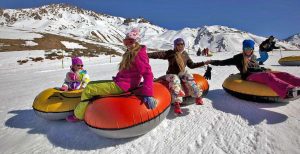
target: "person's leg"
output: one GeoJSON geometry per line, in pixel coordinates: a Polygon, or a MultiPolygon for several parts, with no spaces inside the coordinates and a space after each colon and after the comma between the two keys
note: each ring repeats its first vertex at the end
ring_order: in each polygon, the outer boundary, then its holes
{"type": "Polygon", "coordinates": [[[263,64],[268,58],[268,53],[264,51],[259,51],[260,56],[261,57],[256,60],[261,64],[263,64]]]}
{"type": "Polygon", "coordinates": [[[169,84],[169,88],[174,95],[181,96],[181,97],[185,95],[185,94],[182,88],[180,80],[178,76],[174,74],[167,74],[165,77],[169,84]]]}
{"type": "Polygon", "coordinates": [[[269,58],[268,52],[264,52],[263,55],[261,62],[265,63],[264,62],[269,58]]]}
{"type": "Polygon", "coordinates": [[[173,74],[167,74],[166,77],[167,82],[168,80],[169,86],[169,90],[171,91],[172,97],[174,100],[174,112],[177,114],[181,114],[183,113],[180,107],[180,105],[183,101],[182,95],[183,97],[185,94],[183,90],[182,89],[179,77],[177,75],[173,74]]]}
{"type": "Polygon", "coordinates": [[[260,51],[259,52],[260,58],[259,58],[256,60],[262,63],[264,63],[269,57],[269,56],[268,52],[260,51]]]}
{"type": "Polygon", "coordinates": [[[76,107],[74,111],[74,115],[77,116],[75,117],[81,120],[84,118],[85,111],[87,107],[89,102],[93,97],[98,96],[104,96],[108,95],[119,94],[123,93],[123,90],[119,87],[112,81],[91,81],[93,82],[89,82],[89,83],[85,88],[82,93],[81,97],[81,101],[76,107]]]}
{"type": "Polygon", "coordinates": [[[188,90],[189,95],[195,98],[196,98],[195,104],[196,103],[198,105],[202,105],[203,103],[201,96],[202,94],[202,89],[198,87],[195,81],[194,80],[193,75],[186,72],[184,73],[180,73],[179,76],[181,78],[182,82],[184,85],[188,90]]]}
{"type": "Polygon", "coordinates": [[[284,72],[272,72],[276,77],[292,85],[293,86],[294,86],[293,88],[288,90],[288,97],[295,97],[299,95],[300,95],[300,78],[288,73],[284,72]]]}
{"type": "Polygon", "coordinates": [[[259,62],[261,61],[262,54],[262,51],[259,51],[260,58],[255,59],[258,61],[256,62],[259,62]]]}
{"type": "Polygon", "coordinates": [[[300,78],[288,73],[284,72],[272,72],[276,77],[294,86],[299,87],[300,87],[300,78]]]}
{"type": "Polygon", "coordinates": [[[249,81],[252,81],[264,84],[268,86],[276,92],[281,98],[285,98],[287,95],[288,90],[293,88],[294,86],[276,77],[273,73],[267,72],[261,72],[257,73],[254,73],[247,77],[248,82],[249,81]]]}

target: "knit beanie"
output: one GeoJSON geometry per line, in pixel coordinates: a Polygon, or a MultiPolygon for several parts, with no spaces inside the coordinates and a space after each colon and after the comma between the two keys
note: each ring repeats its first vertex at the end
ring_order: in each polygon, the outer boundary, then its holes
{"type": "Polygon", "coordinates": [[[83,65],[83,64],[82,60],[78,57],[73,57],[72,60],[72,65],[83,65]]]}
{"type": "Polygon", "coordinates": [[[244,40],[243,43],[243,50],[246,48],[250,48],[254,49],[255,42],[252,40],[244,40]]]}
{"type": "Polygon", "coordinates": [[[133,28],[131,31],[126,34],[126,38],[128,38],[136,40],[140,38],[140,33],[138,28],[133,28]]]}
{"type": "Polygon", "coordinates": [[[182,38],[178,38],[174,40],[174,50],[176,48],[176,44],[180,42],[183,42],[184,46],[185,44],[185,43],[183,39],[182,38]]]}

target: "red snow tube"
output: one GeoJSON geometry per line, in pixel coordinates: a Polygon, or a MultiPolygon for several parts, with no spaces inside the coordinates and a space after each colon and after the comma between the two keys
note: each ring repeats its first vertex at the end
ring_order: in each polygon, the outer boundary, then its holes
{"type": "Polygon", "coordinates": [[[171,97],[169,92],[166,87],[159,83],[154,83],[154,97],[157,101],[157,107],[153,109],[148,109],[144,102],[141,101],[141,99],[134,95],[128,96],[116,96],[101,98],[96,100],[89,105],[86,110],[85,117],[85,121],[91,130],[102,136],[110,138],[125,138],[137,136],[142,135],[148,132],[155,127],[165,118],[168,113],[170,109],[171,97]]]}

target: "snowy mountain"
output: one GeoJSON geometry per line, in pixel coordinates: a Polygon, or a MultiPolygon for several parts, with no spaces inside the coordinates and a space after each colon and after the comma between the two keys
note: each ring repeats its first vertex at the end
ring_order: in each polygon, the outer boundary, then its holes
{"type": "MultiPolygon", "coordinates": [[[[99,42],[117,46],[121,45],[126,32],[133,27],[139,27],[141,31],[141,42],[150,48],[159,49],[168,49],[173,48],[173,40],[179,37],[183,37],[186,41],[186,46],[189,50],[196,51],[199,47],[202,49],[207,47],[211,50],[216,52],[223,51],[241,51],[241,42],[245,39],[252,39],[257,43],[256,47],[266,38],[232,28],[221,26],[206,26],[198,28],[186,28],[177,31],[173,30],[169,30],[152,24],[147,20],[142,18],[134,19],[118,17],[81,9],[80,8],[64,4],[53,4],[38,8],[26,9],[4,9],[0,10],[0,25],[4,27],[11,27],[19,29],[31,30],[37,32],[44,32],[70,36],[99,42]]],[[[285,49],[292,50],[297,50],[297,47],[288,43],[282,43],[279,44],[285,49]]]]}
{"type": "Polygon", "coordinates": [[[300,46],[300,33],[293,35],[289,37],[286,39],[284,40],[290,43],[296,44],[296,45],[300,46]]]}
{"type": "MultiPolygon", "coordinates": [[[[50,51],[61,46],[57,56],[63,55],[72,49],[79,52],[86,50],[97,50],[105,51],[108,49],[98,49],[103,46],[112,47],[117,51],[122,48],[121,41],[124,37],[127,30],[132,27],[140,27],[142,35],[142,44],[159,49],[170,49],[173,45],[173,40],[177,37],[184,37],[188,50],[208,47],[215,51],[240,51],[242,39],[251,38],[258,44],[266,38],[224,26],[206,26],[199,28],[185,28],[181,30],[168,30],[152,24],[143,18],[135,19],[128,19],[101,14],[62,4],[56,4],[33,9],[14,10],[10,9],[0,10],[0,84],[2,88],[0,95],[1,100],[0,117],[0,152],[5,154],[12,153],[107,153],[111,154],[130,153],[134,154],[153,153],[170,153],[174,154],[197,153],[215,153],[219,154],[234,153],[249,153],[300,154],[300,99],[287,103],[261,103],[248,101],[234,97],[223,90],[222,85],[227,76],[240,72],[233,66],[213,66],[208,95],[203,98],[204,105],[195,105],[193,99],[190,105],[181,107],[184,113],[180,116],[175,116],[173,112],[175,106],[171,106],[171,111],[163,121],[155,128],[144,135],[138,137],[126,139],[109,139],[98,135],[91,131],[84,122],[70,123],[63,120],[56,121],[46,120],[37,116],[32,108],[32,103],[39,93],[48,88],[61,86],[72,62],[70,56],[59,59],[46,58],[50,51]]],[[[83,57],[84,65],[92,81],[103,80],[110,80],[118,71],[118,65],[121,60],[121,56],[113,56],[101,53],[99,56],[83,57]]],[[[278,65],[278,60],[283,57],[299,55],[300,51],[289,51],[287,52],[270,52],[270,58],[264,63],[264,67],[277,71],[288,72],[296,76],[300,76],[299,67],[278,65]]],[[[155,78],[164,75],[168,65],[168,60],[150,59],[150,64],[155,78]]],[[[231,52],[219,52],[213,54],[213,57],[190,55],[191,59],[196,62],[204,61],[213,59],[218,60],[230,58],[237,53],[231,52]]],[[[192,73],[204,74],[206,68],[202,67],[188,70],[192,73]]],[[[297,47],[285,42],[277,42],[288,50],[297,47]]]]}

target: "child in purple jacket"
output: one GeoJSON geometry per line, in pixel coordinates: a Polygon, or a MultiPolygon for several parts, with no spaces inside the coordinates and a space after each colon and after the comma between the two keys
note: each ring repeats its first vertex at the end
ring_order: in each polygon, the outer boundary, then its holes
{"type": "Polygon", "coordinates": [[[127,32],[126,37],[123,41],[123,44],[127,47],[127,51],[125,52],[119,65],[119,71],[115,77],[113,77],[113,81],[93,81],[89,83],[83,91],[81,97],[81,101],[78,105],[74,111],[74,115],[68,116],[66,120],[71,122],[75,122],[83,119],[86,108],[91,98],[95,96],[103,96],[120,94],[137,88],[140,85],[142,77],[144,79],[143,86],[135,91],[136,94],[141,95],[148,108],[152,109],[156,107],[156,101],[153,97],[153,74],[151,68],[149,64],[149,59],[146,52],[146,46],[140,45],[137,41],[139,38],[139,29],[133,29],[128,33],[127,32]]]}
{"type": "Polygon", "coordinates": [[[88,75],[86,70],[83,69],[83,64],[82,60],[78,57],[73,57],[72,60],[72,65],[70,66],[70,70],[66,75],[65,81],[60,89],[60,90],[64,91],[80,89],[83,89],[90,81],[89,75],[88,75]]]}

